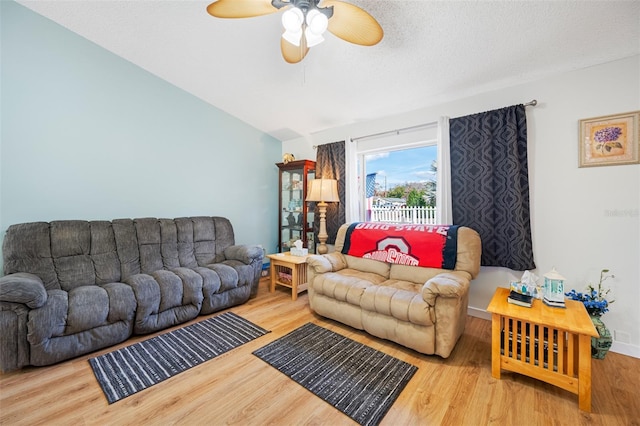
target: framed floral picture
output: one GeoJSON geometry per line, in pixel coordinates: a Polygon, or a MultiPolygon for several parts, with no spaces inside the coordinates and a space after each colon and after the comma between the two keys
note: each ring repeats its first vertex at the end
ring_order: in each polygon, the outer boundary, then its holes
{"type": "Polygon", "coordinates": [[[640,111],[592,118],[580,120],[579,161],[579,167],[631,164],[640,164],[640,144],[639,131],[640,111]]]}

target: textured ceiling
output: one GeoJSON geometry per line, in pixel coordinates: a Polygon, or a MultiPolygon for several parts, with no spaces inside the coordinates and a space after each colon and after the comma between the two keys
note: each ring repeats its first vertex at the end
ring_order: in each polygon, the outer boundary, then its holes
{"type": "Polygon", "coordinates": [[[285,62],[280,55],[281,14],[230,20],[214,18],[206,13],[207,1],[155,1],[133,0],[103,1],[37,1],[19,0],[22,4],[207,102],[284,141],[334,127],[394,115],[480,92],[634,55],[640,54],[640,1],[482,1],[347,0],[367,11],[379,21],[385,32],[382,42],[372,47],[353,45],[328,34],[324,43],[313,48],[301,63],[292,65],[285,62]]]}

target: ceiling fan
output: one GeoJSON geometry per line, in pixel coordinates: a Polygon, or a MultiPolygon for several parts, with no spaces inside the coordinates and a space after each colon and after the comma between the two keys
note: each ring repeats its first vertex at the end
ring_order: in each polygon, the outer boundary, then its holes
{"type": "Polygon", "coordinates": [[[297,63],[303,60],[310,48],[324,41],[323,33],[327,30],[336,36],[344,40],[358,45],[369,46],[377,44],[383,38],[383,31],[380,25],[369,13],[354,5],[338,0],[218,0],[207,6],[207,12],[214,17],[223,18],[240,18],[253,17],[271,14],[284,10],[282,20],[284,31],[281,41],[281,49],[283,57],[288,63],[297,63]]]}

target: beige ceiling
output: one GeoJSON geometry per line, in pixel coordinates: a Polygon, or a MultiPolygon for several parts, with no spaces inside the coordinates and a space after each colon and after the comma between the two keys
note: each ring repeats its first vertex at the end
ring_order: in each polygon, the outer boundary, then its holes
{"type": "Polygon", "coordinates": [[[281,14],[230,20],[214,18],[206,13],[206,6],[212,1],[132,0],[37,1],[19,0],[21,4],[45,16],[146,70],[283,141],[309,135],[325,129],[398,114],[481,92],[634,55],[640,54],[640,1],[541,1],[455,1],[347,0],[366,10],[379,21],[385,32],[382,42],[372,48],[353,45],[328,34],[324,43],[313,48],[301,63],[293,65],[285,63],[280,54],[281,14]]]}

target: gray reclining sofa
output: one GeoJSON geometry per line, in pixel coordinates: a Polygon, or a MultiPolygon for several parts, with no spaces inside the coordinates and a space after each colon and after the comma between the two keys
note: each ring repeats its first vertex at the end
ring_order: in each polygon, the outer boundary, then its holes
{"type": "Polygon", "coordinates": [[[202,314],[208,314],[243,303],[257,294],[264,252],[260,246],[235,245],[233,228],[228,219],[220,217],[192,217],[172,219],[141,218],[106,221],[62,221],[25,223],[9,226],[3,243],[4,275],[0,282],[0,371],[11,371],[28,365],[41,366],[48,365],[122,342],[132,335],[150,333],[188,321],[202,314]]]}

